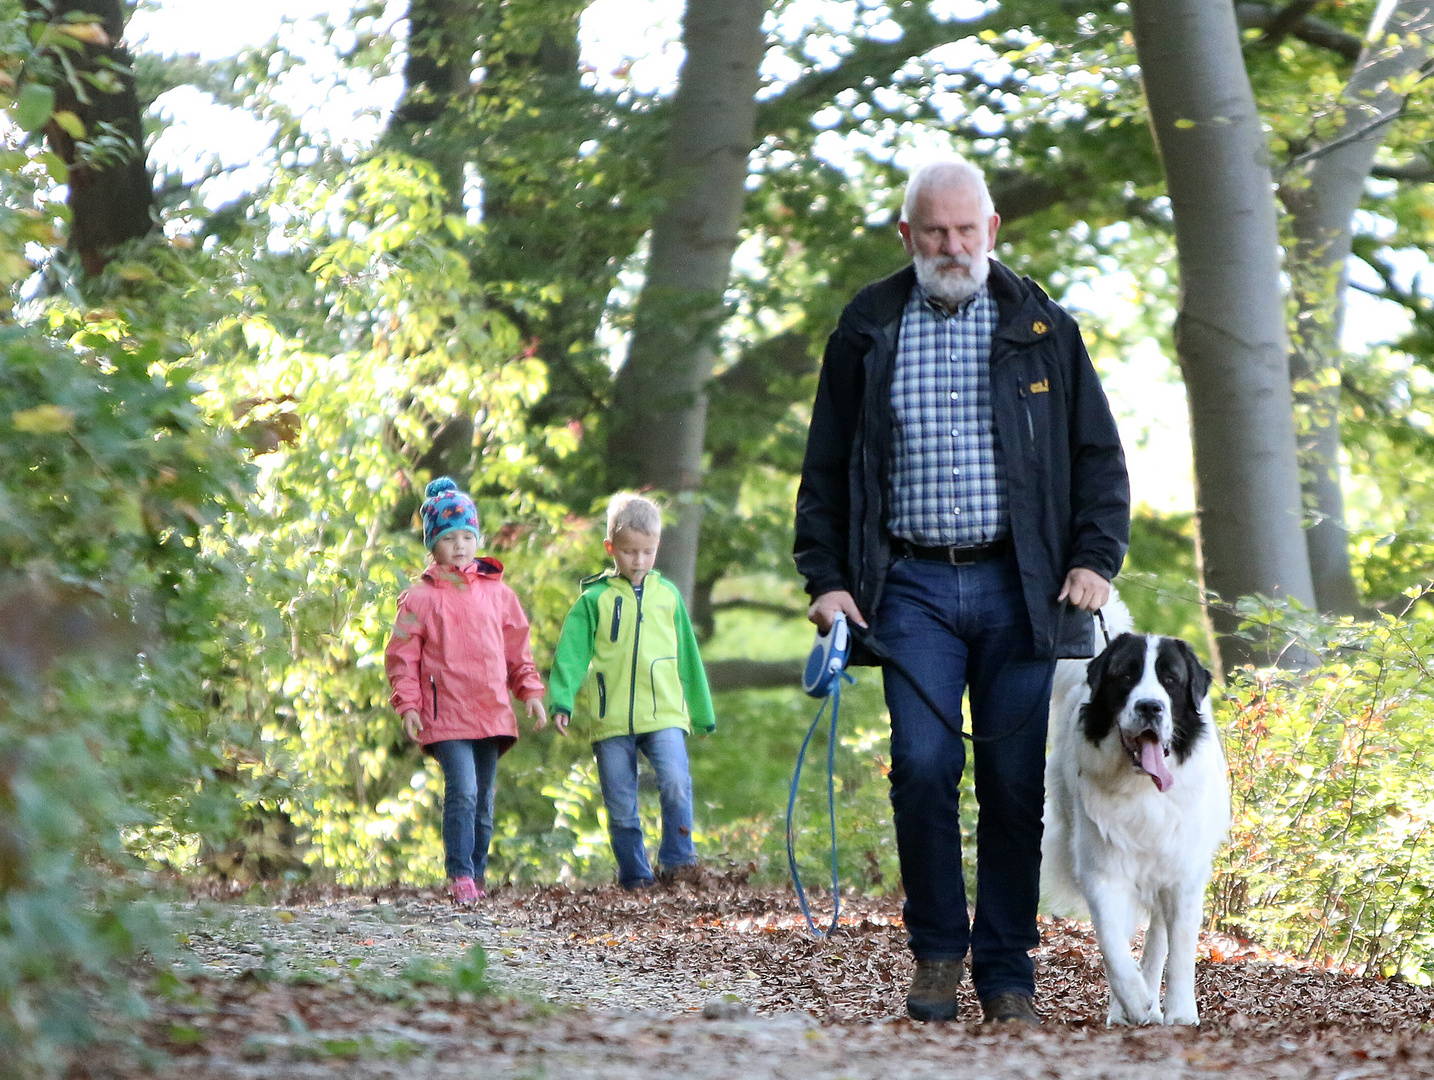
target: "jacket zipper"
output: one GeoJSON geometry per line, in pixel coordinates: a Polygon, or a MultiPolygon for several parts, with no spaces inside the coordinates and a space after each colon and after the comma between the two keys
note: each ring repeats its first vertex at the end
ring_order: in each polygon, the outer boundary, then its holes
{"type": "Polygon", "coordinates": [[[430,676],[430,681],[432,693],[433,705],[433,721],[436,725],[438,718],[438,694],[435,677],[430,676]]]}
{"type": "Polygon", "coordinates": [[[610,630],[610,641],[615,642],[618,640],[623,599],[619,594],[615,599],[610,630]]]}
{"type": "Polygon", "coordinates": [[[1036,447],[1033,419],[1030,406],[1030,400],[1024,384],[1018,381],[1017,385],[1018,395],[1022,404],[1027,424],[1030,446],[1033,452],[1036,447]]]}
{"type": "Polygon", "coordinates": [[[634,630],[634,640],[630,681],[629,722],[629,734],[635,734],[635,705],[636,683],[638,671],[640,636],[642,620],[642,599],[640,595],[636,598],[636,614],[634,630]]]}
{"type": "Polygon", "coordinates": [[[596,679],[599,696],[599,719],[605,718],[606,709],[606,690],[604,674],[600,671],[596,673],[596,679]]]}

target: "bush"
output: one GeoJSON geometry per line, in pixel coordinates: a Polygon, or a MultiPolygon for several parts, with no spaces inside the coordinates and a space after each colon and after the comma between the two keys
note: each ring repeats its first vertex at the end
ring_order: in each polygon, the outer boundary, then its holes
{"type": "Polygon", "coordinates": [[[1267,944],[1371,974],[1396,975],[1428,984],[1434,974],[1434,890],[1434,699],[1431,695],[1429,657],[1434,654],[1434,623],[1414,616],[1413,602],[1402,616],[1380,616],[1373,623],[1328,622],[1286,608],[1262,612],[1251,603],[1243,611],[1311,651],[1320,663],[1305,671],[1248,668],[1234,674],[1219,710],[1232,774],[1234,820],[1231,845],[1219,863],[1212,890],[1212,917],[1217,925],[1253,936],[1267,944]]]}

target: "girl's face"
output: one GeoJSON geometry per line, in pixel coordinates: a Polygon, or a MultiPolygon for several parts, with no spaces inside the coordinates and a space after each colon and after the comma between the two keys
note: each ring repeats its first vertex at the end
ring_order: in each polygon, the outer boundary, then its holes
{"type": "Polygon", "coordinates": [[[434,562],[439,565],[454,568],[465,566],[474,560],[478,541],[476,536],[472,531],[465,529],[452,529],[440,536],[433,546],[432,553],[434,562]]]}

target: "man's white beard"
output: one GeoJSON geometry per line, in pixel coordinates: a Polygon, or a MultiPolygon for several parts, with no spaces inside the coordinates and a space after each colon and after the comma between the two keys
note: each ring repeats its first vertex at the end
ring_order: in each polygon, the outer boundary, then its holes
{"type": "Polygon", "coordinates": [[[953,307],[960,305],[976,294],[986,282],[990,270],[986,253],[982,252],[977,256],[956,255],[927,257],[914,253],[913,260],[918,281],[929,295],[944,306],[953,307]],[[947,269],[958,266],[960,270],[947,269]]]}

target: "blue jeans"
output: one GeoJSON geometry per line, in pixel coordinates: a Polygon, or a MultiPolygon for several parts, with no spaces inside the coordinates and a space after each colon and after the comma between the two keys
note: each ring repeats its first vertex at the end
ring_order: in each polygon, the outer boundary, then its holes
{"type": "Polygon", "coordinates": [[[1039,945],[1037,925],[1045,747],[1051,664],[1035,660],[1032,632],[1013,556],[960,566],[908,558],[893,560],[875,624],[878,636],[953,722],[961,720],[963,692],[969,689],[973,731],[978,737],[1014,731],[1011,737],[973,744],[974,786],[978,805],[976,914],[973,928],[969,920],[962,862],[958,799],[966,752],[964,740],[947,728],[894,668],[884,670],[885,697],[891,716],[891,800],[906,899],[904,913],[911,951],[919,959],[961,959],[970,948],[972,981],[982,1001],[1008,991],[1034,996],[1034,965],[1027,951],[1039,945]]]}
{"type": "Polygon", "coordinates": [[[447,878],[472,877],[481,882],[485,873],[493,827],[495,779],[502,738],[488,738],[477,740],[446,740],[430,744],[426,747],[440,763],[445,777],[443,829],[447,878]]]}
{"type": "Polygon", "coordinates": [[[693,795],[683,728],[672,727],[635,735],[610,737],[593,743],[607,815],[610,841],[618,866],[619,884],[626,889],[653,881],[653,873],[646,854],[638,800],[638,752],[644,753],[656,774],[662,814],[662,839],[658,854],[659,867],[668,871],[698,861],[692,839],[693,795]]]}

